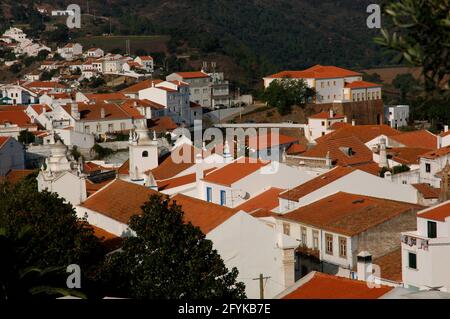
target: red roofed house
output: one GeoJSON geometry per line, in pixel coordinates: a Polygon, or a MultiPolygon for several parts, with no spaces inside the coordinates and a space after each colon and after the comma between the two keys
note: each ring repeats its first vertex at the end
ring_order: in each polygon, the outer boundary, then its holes
{"type": "MultiPolygon", "coordinates": [[[[342,192],[338,192],[284,214],[261,218],[269,224],[275,225],[277,230],[295,238],[300,242],[299,254],[311,256],[322,263],[322,271],[329,273],[335,273],[340,272],[349,276],[353,268],[357,266],[357,255],[362,252],[367,251],[376,259],[398,248],[400,244],[398,240],[401,232],[407,229],[414,229],[416,212],[424,207],[415,204],[342,192]]],[[[312,259],[305,257],[305,263],[300,259],[300,266],[303,266],[302,275],[304,275],[312,269],[317,269],[318,264],[312,259]]]]}
{"type": "Polygon", "coordinates": [[[377,100],[381,99],[381,85],[362,81],[362,74],[360,73],[333,66],[328,66],[317,65],[302,71],[284,71],[264,77],[264,87],[268,88],[271,82],[274,80],[286,78],[295,79],[303,79],[309,87],[316,89],[316,94],[315,103],[319,104],[326,103],[377,100]]]}
{"type": "Polygon", "coordinates": [[[190,100],[204,107],[212,107],[211,94],[211,77],[206,73],[202,71],[195,71],[193,72],[178,72],[170,74],[166,78],[167,81],[175,81],[173,80],[184,82],[189,84],[190,94],[190,100]]]}
{"type": "Polygon", "coordinates": [[[91,58],[99,58],[104,56],[104,51],[100,48],[91,48],[86,51],[86,57],[91,58]]]}
{"type": "Polygon", "coordinates": [[[0,86],[0,98],[8,98],[10,102],[8,104],[16,105],[25,104],[33,104],[38,103],[38,94],[33,90],[29,88],[19,84],[9,84],[0,86]]]}
{"type": "Polygon", "coordinates": [[[64,46],[65,47],[59,48],[57,49],[57,53],[63,58],[67,60],[71,60],[78,56],[82,55],[83,51],[82,50],[83,48],[81,44],[77,43],[69,43],[64,46]]]}
{"type": "Polygon", "coordinates": [[[0,109],[0,136],[9,136],[13,137],[17,139],[21,131],[26,130],[32,132],[36,132],[38,128],[37,124],[34,123],[32,118],[30,118],[22,107],[17,106],[13,106],[7,109],[0,109]]]}
{"type": "Polygon", "coordinates": [[[402,233],[402,275],[403,281],[408,287],[422,289],[439,288],[450,290],[450,278],[449,274],[450,264],[450,201],[446,201],[436,206],[420,211],[417,215],[417,224],[416,231],[409,231],[402,233]]]}
{"type": "Polygon", "coordinates": [[[10,170],[25,169],[25,154],[24,149],[22,144],[15,139],[11,137],[6,137],[0,136],[0,176],[5,176],[10,170]]]}
{"type": "MultiPolygon", "coordinates": [[[[277,232],[255,218],[246,213],[183,195],[177,195],[171,198],[173,202],[182,207],[185,222],[189,222],[200,229],[213,244],[213,248],[217,250],[228,269],[235,267],[240,271],[237,280],[245,282],[247,298],[259,298],[259,281],[251,280],[261,273],[272,278],[265,283],[265,298],[272,298],[279,293],[294,284],[294,249],[298,243],[290,237],[277,232]]],[[[89,223],[114,235],[124,237],[133,236],[134,232],[127,226],[131,216],[142,214],[141,206],[148,200],[149,196],[158,193],[146,187],[119,180],[116,180],[98,191],[75,208],[79,217],[86,216],[89,223]]]]}
{"type": "Polygon", "coordinates": [[[143,66],[144,69],[149,73],[153,73],[154,69],[154,62],[152,57],[150,56],[139,56],[135,58],[134,61],[135,62],[143,66]]]}
{"type": "Polygon", "coordinates": [[[329,112],[321,112],[308,117],[308,125],[305,131],[305,136],[310,142],[314,142],[314,140],[320,137],[332,132],[334,130],[333,127],[336,123],[347,123],[347,117],[343,115],[335,113],[331,108],[329,112]]]}

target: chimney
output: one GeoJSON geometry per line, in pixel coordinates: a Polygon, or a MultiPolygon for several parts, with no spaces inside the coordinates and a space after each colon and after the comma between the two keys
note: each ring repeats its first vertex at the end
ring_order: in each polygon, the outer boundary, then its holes
{"type": "Polygon", "coordinates": [[[100,116],[103,120],[105,117],[105,109],[102,107],[100,111],[100,116]]]}
{"type": "Polygon", "coordinates": [[[330,118],[334,118],[334,114],[335,116],[333,109],[330,109],[329,112],[329,116],[330,118]]]}
{"type": "Polygon", "coordinates": [[[392,183],[392,173],[388,171],[387,170],[384,174],[384,179],[388,180],[386,181],[391,181],[392,183]]]}
{"type": "Polygon", "coordinates": [[[76,103],[72,103],[71,106],[71,115],[75,120],[79,120],[80,119],[80,115],[78,107],[78,104],[76,103]]]}
{"type": "Polygon", "coordinates": [[[42,106],[42,113],[45,114],[46,112],[46,107],[44,106],[42,106]]]}
{"type": "Polygon", "coordinates": [[[372,274],[372,256],[369,252],[365,251],[361,251],[357,256],[357,272],[358,280],[365,281],[367,281],[372,274]]]}
{"type": "Polygon", "coordinates": [[[355,126],[356,124],[355,120],[351,120],[353,121],[351,122],[352,126],[355,126]]]}
{"type": "Polygon", "coordinates": [[[380,142],[379,161],[379,168],[388,167],[387,153],[386,148],[386,140],[383,136],[381,139],[380,137],[380,142]]]}
{"type": "Polygon", "coordinates": [[[449,182],[450,166],[448,162],[447,161],[446,165],[442,171],[442,175],[440,185],[440,194],[439,198],[440,202],[444,202],[448,200],[450,198],[449,189],[449,182]]]}
{"type": "Polygon", "coordinates": [[[444,127],[444,133],[448,132],[449,128],[448,124],[447,126],[446,124],[444,127]]]}

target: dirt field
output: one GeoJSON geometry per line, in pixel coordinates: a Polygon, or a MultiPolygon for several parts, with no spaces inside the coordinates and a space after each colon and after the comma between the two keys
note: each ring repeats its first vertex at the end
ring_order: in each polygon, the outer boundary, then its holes
{"type": "Polygon", "coordinates": [[[421,68],[417,67],[390,67],[388,68],[377,68],[362,70],[362,72],[364,72],[368,74],[372,74],[375,73],[379,74],[384,84],[391,84],[393,80],[397,75],[402,74],[408,73],[412,74],[415,79],[420,79],[421,77],[421,68]]]}
{"type": "Polygon", "coordinates": [[[167,52],[166,44],[169,39],[168,36],[93,36],[91,37],[85,37],[76,39],[76,41],[82,44],[84,48],[99,47],[108,52],[112,51],[114,49],[119,48],[125,52],[126,48],[126,40],[130,40],[131,53],[133,53],[138,49],[143,49],[150,53],[153,52],[167,52]]]}

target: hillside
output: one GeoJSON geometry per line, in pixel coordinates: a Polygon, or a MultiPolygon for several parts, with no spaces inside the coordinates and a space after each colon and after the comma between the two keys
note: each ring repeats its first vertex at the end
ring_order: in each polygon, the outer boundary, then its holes
{"type": "MultiPolygon", "coordinates": [[[[373,44],[372,39],[377,32],[366,27],[366,7],[374,0],[248,0],[244,1],[236,0],[98,0],[89,2],[89,14],[95,14],[97,18],[92,25],[85,23],[81,30],[74,33],[73,38],[100,34],[111,31],[115,35],[169,35],[168,48],[170,52],[189,57],[193,60],[203,59],[211,54],[230,57],[236,66],[240,68],[242,80],[251,83],[257,83],[262,75],[282,69],[305,68],[317,63],[356,68],[366,68],[389,64],[389,59],[373,44]],[[108,17],[112,17],[110,26],[108,17]]],[[[78,0],[49,0],[33,2],[37,5],[47,4],[51,7],[61,9],[70,3],[82,3],[82,12],[87,14],[87,2],[78,0]]],[[[22,6],[32,1],[21,1],[22,6]]],[[[3,9],[6,14],[9,9],[3,9]]],[[[83,22],[88,20],[83,16],[83,22]]],[[[3,3],[14,2],[7,0],[3,3]]]]}

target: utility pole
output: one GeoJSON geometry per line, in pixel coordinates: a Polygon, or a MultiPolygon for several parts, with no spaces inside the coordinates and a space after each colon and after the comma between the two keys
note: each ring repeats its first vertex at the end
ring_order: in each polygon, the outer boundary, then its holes
{"type": "Polygon", "coordinates": [[[261,273],[258,278],[253,278],[253,280],[259,280],[260,288],[260,299],[264,299],[264,279],[268,279],[272,277],[268,276],[264,277],[265,276],[261,273]]]}

